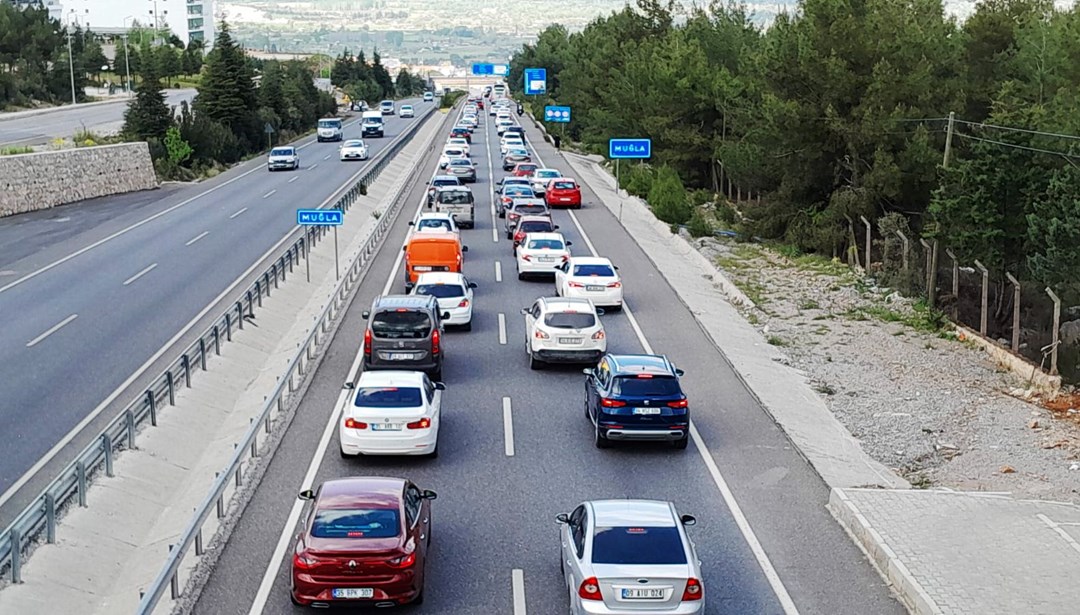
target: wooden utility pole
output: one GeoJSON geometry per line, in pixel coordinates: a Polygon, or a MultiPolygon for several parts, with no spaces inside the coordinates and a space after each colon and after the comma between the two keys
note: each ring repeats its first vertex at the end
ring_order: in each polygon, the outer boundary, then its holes
{"type": "Polygon", "coordinates": [[[949,112],[946,141],[944,152],[943,161],[943,167],[948,169],[951,153],[952,143],[954,132],[955,112],[949,112]]]}

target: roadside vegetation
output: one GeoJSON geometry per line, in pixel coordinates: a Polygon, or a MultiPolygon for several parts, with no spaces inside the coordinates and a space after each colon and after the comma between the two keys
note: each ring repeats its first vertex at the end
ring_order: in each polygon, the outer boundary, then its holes
{"type": "Polygon", "coordinates": [[[383,65],[378,50],[373,51],[371,62],[367,60],[362,49],[354,56],[347,48],[334,62],[333,67],[329,74],[332,84],[340,88],[352,101],[365,101],[371,105],[377,105],[379,101],[386,99],[403,98],[420,94],[426,89],[427,81],[422,77],[412,74],[406,69],[402,69],[394,79],[383,65]]]}

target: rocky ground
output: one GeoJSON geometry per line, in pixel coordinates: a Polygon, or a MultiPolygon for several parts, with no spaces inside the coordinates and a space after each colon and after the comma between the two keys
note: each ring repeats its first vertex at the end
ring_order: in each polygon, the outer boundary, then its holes
{"type": "Polygon", "coordinates": [[[794,366],[808,374],[832,411],[862,443],[868,453],[918,486],[1015,493],[1022,497],[1080,501],[1080,397],[1064,396],[1051,403],[1027,395],[1024,382],[992,364],[984,352],[958,339],[945,322],[910,300],[857,275],[840,263],[807,256],[789,258],[759,246],[709,238],[694,241],[759,307],[739,310],[772,344],[782,348],[794,366]]]}

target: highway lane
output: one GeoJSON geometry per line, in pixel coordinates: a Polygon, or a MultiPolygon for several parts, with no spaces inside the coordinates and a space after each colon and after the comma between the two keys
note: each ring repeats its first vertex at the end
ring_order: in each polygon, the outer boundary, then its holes
{"type": "MultiPolygon", "coordinates": [[[[0,147],[41,145],[49,142],[53,139],[69,137],[84,129],[94,132],[117,132],[122,125],[127,106],[127,99],[105,104],[67,106],[36,115],[7,117],[0,113],[0,147]]],[[[165,90],[167,104],[171,106],[179,106],[182,101],[191,101],[196,93],[196,89],[165,90]]]]}
{"type": "MultiPolygon", "coordinates": [[[[642,352],[646,342],[687,370],[683,382],[690,399],[695,424],[709,450],[676,451],[665,445],[630,445],[597,451],[582,411],[583,377],[576,366],[530,372],[524,350],[524,322],[518,310],[553,290],[550,281],[517,281],[509,244],[501,234],[493,242],[488,158],[495,131],[485,137],[483,127],[474,136],[473,151],[479,166],[477,229],[465,232],[466,274],[477,283],[474,330],[446,336],[444,413],[439,459],[364,458],[344,461],[338,455],[335,429],[323,457],[317,448],[361,344],[362,312],[386,285],[402,293],[397,255],[407,229],[403,215],[356,297],[266,475],[229,540],[194,611],[199,614],[246,613],[265,598],[264,614],[303,612],[288,601],[289,565],[294,528],[284,528],[297,491],[330,478],[367,474],[405,476],[440,493],[434,505],[433,550],[424,605],[410,612],[455,614],[514,613],[512,570],[522,570],[526,607],[529,614],[566,613],[566,592],[558,567],[558,529],[553,517],[586,499],[609,497],[646,497],[674,500],[682,512],[698,515],[699,524],[689,530],[705,563],[707,613],[784,613],[780,594],[789,594],[799,613],[904,614],[871,566],[826,511],[827,489],[742,385],[655,268],[586,187],[584,210],[554,214],[575,254],[590,254],[589,243],[620,265],[631,310],[603,316],[612,352],[642,352]],[[764,552],[755,555],[703,457],[719,467],[764,552]],[[510,398],[513,454],[508,456],[502,398],[510,398]],[[290,538],[283,559],[272,557],[282,532],[290,538]],[[310,485],[302,481],[315,456],[316,480],[310,485]],[[499,314],[506,315],[505,344],[500,343],[499,314]],[[268,576],[267,593],[259,594],[263,569],[268,576]],[[496,279],[495,261],[501,263],[501,282],[496,279]],[[773,584],[764,570],[776,572],[773,584]],[[578,231],[576,217],[589,237],[578,231]]],[[[570,172],[544,144],[539,146],[545,163],[570,172]]],[[[419,203],[423,186],[414,189],[410,202],[419,203]]]]}
{"type": "MultiPolygon", "coordinates": [[[[170,192],[161,201],[135,208],[140,219],[124,213],[112,221],[97,210],[114,210],[111,198],[43,212],[27,225],[17,216],[0,220],[0,235],[18,235],[0,251],[0,270],[14,274],[0,277],[0,310],[6,317],[0,332],[0,424],[5,425],[5,437],[0,443],[0,506],[0,526],[97,432],[89,427],[77,438],[71,430],[101,409],[92,427],[111,419],[112,412],[104,411],[110,396],[120,405],[130,402],[130,395],[118,395],[122,384],[158,354],[163,362],[173,357],[159,352],[187,323],[217,314],[204,310],[295,228],[295,208],[319,206],[352,177],[359,175],[368,163],[337,160],[337,143],[312,143],[301,150],[301,171],[268,173],[263,158],[224,174],[230,177],[210,186],[192,185],[170,192]],[[57,234],[50,229],[61,224],[80,230],[57,234]],[[72,444],[61,453],[54,450],[68,438],[72,444]],[[23,246],[36,240],[42,241],[40,250],[23,246]],[[58,453],[39,472],[50,452],[58,453]]],[[[412,119],[404,120],[390,117],[385,138],[369,140],[374,154],[391,142],[412,119]]],[[[359,125],[349,124],[346,136],[359,136],[359,125]]],[[[150,378],[162,368],[145,369],[150,378]]]]}

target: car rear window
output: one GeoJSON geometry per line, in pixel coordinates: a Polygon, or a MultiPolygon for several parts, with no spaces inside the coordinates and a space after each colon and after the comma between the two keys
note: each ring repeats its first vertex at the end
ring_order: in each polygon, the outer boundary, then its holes
{"type": "Polygon", "coordinates": [[[677,396],[681,394],[681,389],[676,378],[669,376],[655,376],[648,378],[643,378],[635,376],[619,376],[614,379],[613,392],[617,395],[636,397],[669,396],[677,396]]]}
{"type": "Polygon", "coordinates": [[[515,212],[522,214],[543,214],[547,213],[546,206],[538,204],[522,204],[515,207],[515,212]]]}
{"type": "Polygon", "coordinates": [[[572,182],[567,182],[564,181],[560,182],[554,182],[554,189],[566,190],[573,189],[577,186],[572,182]]]}
{"type": "Polygon", "coordinates": [[[541,178],[552,178],[559,177],[559,171],[541,170],[537,170],[536,177],[541,178]]]}
{"type": "Polygon", "coordinates": [[[421,219],[417,227],[419,229],[443,229],[447,231],[452,231],[452,227],[449,220],[443,219],[421,219]]]}
{"type": "Polygon", "coordinates": [[[361,407],[389,408],[402,407],[418,407],[422,405],[420,388],[412,387],[365,387],[358,389],[354,406],[361,407]]]}
{"type": "Polygon", "coordinates": [[[428,337],[432,327],[431,321],[427,313],[413,310],[397,311],[389,311],[377,312],[373,317],[371,326],[373,334],[377,337],[391,339],[419,339],[428,337]]]}
{"type": "Polygon", "coordinates": [[[546,221],[537,220],[535,221],[526,221],[521,223],[518,230],[528,233],[529,232],[549,232],[553,230],[551,224],[546,221]]]}
{"type": "Polygon", "coordinates": [[[596,321],[594,314],[573,312],[557,312],[547,314],[544,321],[547,326],[555,328],[568,329],[583,329],[593,327],[596,321]]]}
{"type": "Polygon", "coordinates": [[[517,167],[517,170],[524,171],[534,171],[538,168],[537,165],[531,164],[522,164],[517,167]]]}
{"type": "Polygon", "coordinates": [[[449,165],[452,166],[470,167],[472,166],[471,162],[466,159],[454,159],[449,161],[449,165]]]}
{"type": "Polygon", "coordinates": [[[534,193],[531,188],[522,183],[520,184],[514,184],[506,185],[503,191],[504,196],[534,196],[534,193]]]}
{"type": "Polygon", "coordinates": [[[449,190],[439,192],[437,196],[439,203],[444,204],[469,204],[473,202],[473,197],[471,192],[462,190],[449,190]]]}
{"type": "Polygon", "coordinates": [[[417,286],[415,293],[419,295],[429,295],[438,298],[444,298],[463,297],[465,294],[463,287],[456,284],[426,284],[417,286]]]}
{"type": "Polygon", "coordinates": [[[686,556],[677,527],[606,527],[597,529],[594,534],[592,560],[593,564],[637,564],[660,565],[678,565],[687,563],[686,556]]]}
{"type": "Polygon", "coordinates": [[[460,185],[460,181],[456,178],[450,179],[444,178],[433,180],[433,186],[456,186],[460,185]]]}
{"type": "Polygon", "coordinates": [[[400,530],[400,519],[397,509],[323,509],[316,512],[312,525],[311,533],[314,538],[389,538],[397,536],[400,530]]]}
{"type": "Polygon", "coordinates": [[[562,241],[555,239],[536,239],[528,241],[527,249],[542,249],[561,250],[565,247],[562,241]]]}
{"type": "Polygon", "coordinates": [[[581,265],[575,265],[573,273],[574,276],[587,276],[610,277],[614,277],[614,271],[609,265],[589,264],[587,265],[583,264],[581,265]]]}

